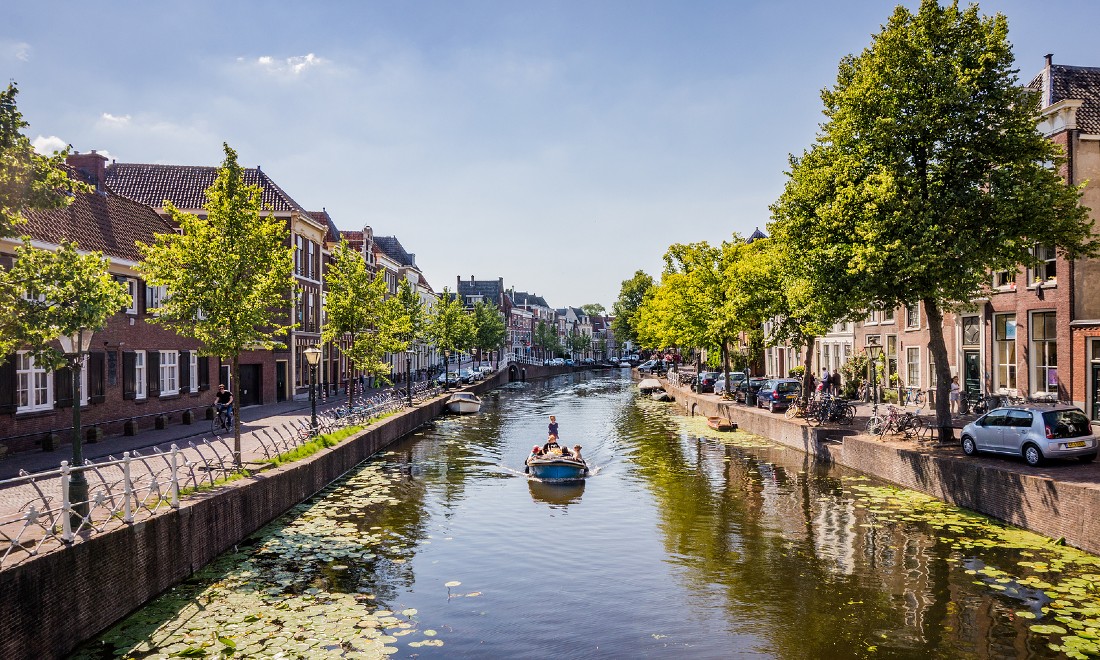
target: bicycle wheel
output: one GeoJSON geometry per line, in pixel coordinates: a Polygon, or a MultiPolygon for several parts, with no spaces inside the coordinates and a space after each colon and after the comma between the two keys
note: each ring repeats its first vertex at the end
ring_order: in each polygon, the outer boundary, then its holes
{"type": "Polygon", "coordinates": [[[797,403],[789,405],[785,413],[785,417],[788,419],[793,419],[797,417],[801,416],[801,407],[797,403]]]}
{"type": "Polygon", "coordinates": [[[873,416],[868,420],[867,429],[868,432],[875,435],[882,435],[886,425],[886,419],[880,416],[873,416]]]}
{"type": "Polygon", "coordinates": [[[923,419],[914,415],[905,421],[902,431],[906,438],[909,438],[920,435],[923,429],[924,425],[923,419]]]}
{"type": "Polygon", "coordinates": [[[211,432],[215,435],[221,435],[227,431],[228,427],[226,419],[222,413],[217,412],[211,421],[211,432]]]}
{"type": "Polygon", "coordinates": [[[854,415],[855,411],[853,406],[849,405],[844,405],[838,416],[837,422],[842,425],[850,425],[854,420],[854,415]]]}

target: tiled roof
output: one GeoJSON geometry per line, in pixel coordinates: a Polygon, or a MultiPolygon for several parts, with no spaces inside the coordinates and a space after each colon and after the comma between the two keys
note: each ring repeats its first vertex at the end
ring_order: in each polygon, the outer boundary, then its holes
{"type": "MultiPolygon", "coordinates": [[[[1050,97],[1047,105],[1052,105],[1065,100],[1079,100],[1085,102],[1076,112],[1077,126],[1083,133],[1100,134],[1100,68],[1051,64],[1050,69],[1050,97]]],[[[1046,78],[1046,69],[1029,82],[1029,87],[1041,92],[1045,92],[1046,78]]]]}
{"type": "Polygon", "coordinates": [[[414,257],[403,248],[400,242],[396,237],[388,236],[375,236],[375,243],[385,254],[402,266],[415,266],[414,257]]]}
{"type": "MultiPolygon", "coordinates": [[[[106,167],[106,183],[114,192],[155,208],[161,208],[164,200],[169,200],[180,209],[193,210],[202,208],[206,203],[205,191],[215,182],[217,167],[146,164],[112,163],[106,167]]],[[[258,168],[243,168],[242,173],[245,184],[262,186],[261,202],[264,209],[279,212],[297,211],[308,214],[306,210],[288,195],[258,168]]]]}
{"type": "Polygon", "coordinates": [[[500,305],[500,297],[503,292],[500,280],[465,280],[459,279],[457,282],[457,293],[464,297],[479,296],[495,305],[500,305]]]}
{"type": "Polygon", "coordinates": [[[760,231],[758,226],[754,231],[748,238],[745,243],[751,243],[758,239],[766,239],[767,237],[764,233],[760,231]]]}
{"type": "Polygon", "coordinates": [[[331,217],[323,208],[321,211],[312,211],[308,212],[309,216],[322,225],[327,227],[326,237],[325,239],[326,243],[339,243],[341,239],[341,230],[338,229],[331,217]]]}
{"type": "Polygon", "coordinates": [[[543,297],[527,293],[528,292],[512,292],[511,296],[513,303],[518,306],[536,306],[549,309],[549,306],[543,297]]]}
{"type": "Polygon", "coordinates": [[[156,234],[171,233],[174,229],[149,206],[116,195],[90,193],[78,194],[66,209],[30,210],[22,212],[29,222],[19,229],[36,240],[57,244],[64,238],[75,241],[80,249],[101,252],[107,256],[136,262],[143,259],[135,243],[140,242],[148,244],[154,243],[156,234]]]}

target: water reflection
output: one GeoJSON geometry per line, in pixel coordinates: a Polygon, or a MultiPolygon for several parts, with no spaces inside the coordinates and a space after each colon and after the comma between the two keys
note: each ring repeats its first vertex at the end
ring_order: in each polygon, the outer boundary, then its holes
{"type": "Polygon", "coordinates": [[[564,482],[548,482],[535,479],[528,479],[528,485],[532,499],[538,502],[542,502],[553,506],[562,507],[579,502],[584,492],[585,486],[585,480],[564,482]]]}

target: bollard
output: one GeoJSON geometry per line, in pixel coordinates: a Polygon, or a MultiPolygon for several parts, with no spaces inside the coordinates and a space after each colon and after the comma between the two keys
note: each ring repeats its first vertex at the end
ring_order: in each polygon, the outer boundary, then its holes
{"type": "Polygon", "coordinates": [[[60,470],[61,474],[61,485],[62,505],[61,509],[62,527],[62,541],[67,544],[73,542],[73,532],[70,518],[71,510],[71,505],[69,500],[70,468],[68,461],[62,461],[60,470]]]}
{"type": "Polygon", "coordinates": [[[133,487],[130,468],[131,453],[128,451],[123,454],[124,493],[125,500],[124,503],[124,514],[123,521],[128,524],[133,522],[132,502],[133,494],[133,487]]]}
{"type": "Polygon", "coordinates": [[[171,444],[171,506],[175,509],[179,509],[179,499],[180,489],[178,477],[178,461],[179,449],[176,444],[171,444]]]}

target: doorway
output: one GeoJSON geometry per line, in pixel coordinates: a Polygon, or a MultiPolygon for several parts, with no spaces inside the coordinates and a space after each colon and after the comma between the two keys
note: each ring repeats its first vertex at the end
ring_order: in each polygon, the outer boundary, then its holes
{"type": "Polygon", "coordinates": [[[1091,365],[1091,372],[1093,387],[1091,413],[1092,420],[1100,420],[1100,362],[1093,362],[1091,365]]]}
{"type": "Polygon", "coordinates": [[[240,403],[241,407],[253,405],[258,405],[262,403],[262,365],[256,364],[243,364],[239,366],[240,372],[240,403]]]}
{"type": "Polygon", "coordinates": [[[276,402],[281,402],[287,400],[287,377],[288,365],[286,361],[276,361],[276,402]]]}
{"type": "Polygon", "coordinates": [[[964,350],[963,390],[968,396],[977,397],[981,397],[982,391],[980,351],[972,350],[964,350]]]}

